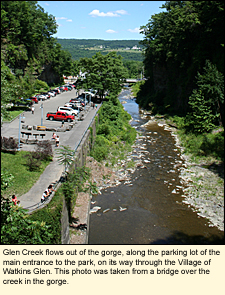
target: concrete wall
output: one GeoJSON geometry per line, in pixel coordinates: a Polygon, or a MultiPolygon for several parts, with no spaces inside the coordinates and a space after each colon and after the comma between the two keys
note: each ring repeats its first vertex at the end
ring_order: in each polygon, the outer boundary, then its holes
{"type": "MultiPolygon", "coordinates": [[[[92,129],[92,135],[90,129],[88,129],[81,142],[75,154],[75,160],[73,165],[75,165],[75,168],[84,166],[86,162],[86,158],[90,152],[92,147],[93,147],[96,135],[96,123],[95,118],[90,126],[92,129]]],[[[62,244],[69,244],[70,240],[69,239],[69,224],[68,211],[66,206],[65,199],[63,203],[63,208],[61,222],[62,226],[61,227],[61,238],[62,244]]],[[[72,169],[74,166],[70,168],[72,169]]]]}
{"type": "Polygon", "coordinates": [[[69,219],[68,212],[66,204],[65,199],[63,199],[63,206],[61,218],[61,240],[62,244],[69,244],[70,240],[69,231],[69,219]]]}

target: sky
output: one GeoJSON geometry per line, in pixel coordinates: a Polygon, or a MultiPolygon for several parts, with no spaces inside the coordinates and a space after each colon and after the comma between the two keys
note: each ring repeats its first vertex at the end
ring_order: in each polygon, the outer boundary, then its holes
{"type": "Polygon", "coordinates": [[[165,9],[160,8],[166,1],[38,1],[38,4],[43,8],[45,12],[54,16],[58,26],[57,33],[53,35],[53,37],[71,39],[69,38],[80,39],[92,39],[115,40],[142,40],[144,35],[140,33],[140,26],[147,24],[151,18],[152,15],[165,11],[165,9]]]}

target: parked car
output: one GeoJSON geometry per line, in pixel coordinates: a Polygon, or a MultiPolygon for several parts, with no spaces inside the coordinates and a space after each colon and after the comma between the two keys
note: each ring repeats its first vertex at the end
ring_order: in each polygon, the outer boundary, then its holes
{"type": "Polygon", "coordinates": [[[72,89],[73,88],[69,85],[65,86],[67,87],[70,92],[72,89]]]}
{"type": "Polygon", "coordinates": [[[39,101],[47,100],[45,99],[47,99],[45,95],[39,94],[37,95],[36,96],[39,101]]]}
{"type": "Polygon", "coordinates": [[[60,94],[62,92],[58,89],[54,89],[51,91],[57,94],[60,94]]]}
{"type": "Polygon", "coordinates": [[[19,98],[19,99],[15,104],[15,105],[20,106],[31,106],[33,103],[34,102],[30,99],[19,98]]]}
{"type": "Polygon", "coordinates": [[[38,98],[35,96],[33,96],[28,99],[30,99],[35,103],[37,104],[38,102],[38,98]]]}
{"type": "Polygon", "coordinates": [[[68,88],[65,86],[61,86],[58,88],[62,91],[68,91],[68,88]]]}
{"type": "Polygon", "coordinates": [[[68,113],[68,114],[76,116],[78,113],[78,111],[73,109],[74,108],[66,107],[60,106],[62,107],[59,107],[58,106],[57,111],[63,111],[68,113]]]}
{"type": "Polygon", "coordinates": [[[50,91],[47,93],[51,96],[49,97],[53,97],[56,96],[56,93],[52,91],[50,91]]]}
{"type": "Polygon", "coordinates": [[[75,88],[77,87],[73,84],[69,84],[69,86],[73,87],[71,88],[75,88]]]}
{"type": "Polygon", "coordinates": [[[78,110],[79,112],[83,111],[83,107],[79,105],[77,105],[73,103],[67,103],[63,106],[65,107],[69,107],[73,109],[74,110],[78,110]]]}
{"type": "Polygon", "coordinates": [[[45,117],[51,121],[55,120],[64,121],[71,122],[76,119],[74,115],[69,115],[69,114],[65,112],[58,111],[55,113],[48,112],[45,117]]]}
{"type": "Polygon", "coordinates": [[[42,95],[45,95],[47,99],[50,99],[50,94],[49,96],[48,92],[43,92],[42,95]]]}
{"type": "Polygon", "coordinates": [[[79,103],[80,101],[76,98],[71,98],[69,102],[72,103],[79,103]]]}

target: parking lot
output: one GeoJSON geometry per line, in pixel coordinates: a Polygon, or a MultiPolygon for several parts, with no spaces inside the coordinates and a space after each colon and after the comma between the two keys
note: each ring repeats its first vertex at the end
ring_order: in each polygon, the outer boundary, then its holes
{"type": "MultiPolygon", "coordinates": [[[[39,101],[39,103],[34,105],[35,109],[34,114],[29,110],[24,112],[21,116],[21,124],[20,122],[20,118],[18,117],[9,123],[3,123],[1,130],[1,136],[8,137],[19,138],[19,127],[20,129],[20,139],[23,143],[29,137],[29,140],[51,140],[53,132],[51,131],[40,131],[36,130],[35,126],[39,126],[41,125],[51,129],[56,129],[56,130],[62,126],[62,121],[51,121],[46,119],[46,114],[49,112],[56,112],[58,107],[62,106],[66,103],[72,98],[76,98],[79,94],[75,88],[70,91],[64,92],[44,101],[39,101]],[[30,130],[22,128],[28,125],[30,130]],[[31,133],[27,137],[26,133],[31,133]],[[40,107],[43,106],[43,109],[40,107]]],[[[72,149],[75,143],[73,138],[69,139],[76,129],[79,134],[79,129],[84,125],[83,121],[78,121],[78,117],[76,117],[75,122],[71,131],[61,132],[56,133],[60,138],[60,145],[70,145],[72,149]]],[[[90,103],[85,106],[83,111],[79,115],[80,118],[82,115],[85,119],[85,117],[89,111],[93,111],[90,103]]],[[[23,150],[33,150],[36,146],[33,144],[28,144],[24,143],[21,148],[23,150]]],[[[64,127],[68,126],[72,123],[65,122],[64,127]]],[[[82,93],[82,91],[79,92],[82,93]]]]}
{"type": "MultiPolygon", "coordinates": [[[[58,164],[56,151],[58,148],[53,143],[53,149],[54,155],[53,160],[47,167],[30,191],[21,196],[18,196],[22,207],[29,208],[40,202],[44,190],[49,184],[59,180],[64,170],[63,165],[58,164]]],[[[84,120],[76,122],[70,131],[60,132],[55,132],[60,138],[60,143],[59,148],[63,145],[68,145],[72,150],[76,148],[86,130],[87,130],[91,122],[95,116],[101,104],[96,105],[98,109],[92,108],[89,103],[84,111],[84,120]]],[[[76,90],[73,90],[59,94],[49,100],[43,101],[43,126],[57,128],[63,124],[59,121],[52,121],[46,120],[46,112],[56,112],[58,106],[62,106],[72,98],[77,96],[78,94],[76,90]]],[[[34,115],[29,111],[24,112],[24,123],[20,123],[32,126],[41,125],[41,117],[42,111],[40,108],[42,101],[35,105],[34,115]]],[[[9,123],[3,123],[1,130],[1,136],[8,137],[12,136],[18,140],[19,124],[19,118],[17,118],[9,123]]],[[[51,139],[53,131],[41,131],[33,130],[33,126],[32,129],[30,138],[34,138],[34,133],[45,134],[44,139],[51,139]]],[[[23,144],[21,150],[25,150],[30,151],[35,149],[36,144],[23,144]]],[[[65,126],[71,123],[65,122],[65,126]]],[[[39,140],[42,140],[40,137],[39,140]]]]}

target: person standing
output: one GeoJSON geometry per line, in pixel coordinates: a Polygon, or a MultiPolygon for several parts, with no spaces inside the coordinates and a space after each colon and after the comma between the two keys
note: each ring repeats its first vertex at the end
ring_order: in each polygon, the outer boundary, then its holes
{"type": "Polygon", "coordinates": [[[56,133],[53,132],[52,139],[55,140],[57,136],[56,137],[56,133]]]}
{"type": "Polygon", "coordinates": [[[59,136],[58,134],[55,140],[56,146],[57,148],[59,145],[59,136]]]}
{"type": "Polygon", "coordinates": [[[32,105],[31,108],[32,114],[34,114],[35,107],[32,105]]]}

